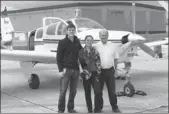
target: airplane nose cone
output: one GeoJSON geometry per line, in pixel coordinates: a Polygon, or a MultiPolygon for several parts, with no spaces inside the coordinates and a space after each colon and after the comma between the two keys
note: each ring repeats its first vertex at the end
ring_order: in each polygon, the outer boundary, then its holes
{"type": "Polygon", "coordinates": [[[139,35],[135,34],[130,34],[128,38],[129,41],[144,41],[147,40],[143,37],[139,35]]]}

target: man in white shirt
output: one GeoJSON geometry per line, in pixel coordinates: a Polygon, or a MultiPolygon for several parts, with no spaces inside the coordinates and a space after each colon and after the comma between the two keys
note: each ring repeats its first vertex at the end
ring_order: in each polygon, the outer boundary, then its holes
{"type": "MultiPolygon", "coordinates": [[[[118,61],[119,55],[117,51],[117,47],[114,43],[106,41],[108,40],[108,35],[109,35],[107,30],[102,30],[99,32],[99,36],[101,41],[96,44],[95,43],[95,47],[98,51],[100,55],[101,63],[101,69],[100,82],[101,92],[102,90],[103,91],[104,83],[104,82],[106,83],[109,97],[109,99],[113,112],[117,112],[117,113],[121,112],[118,107],[117,104],[117,98],[115,90],[115,76],[114,76],[117,71],[116,72],[118,61]]],[[[103,109],[103,97],[102,98],[101,96],[101,102],[100,100],[103,109]]],[[[103,95],[103,92],[102,93],[102,97],[103,95]]]]}

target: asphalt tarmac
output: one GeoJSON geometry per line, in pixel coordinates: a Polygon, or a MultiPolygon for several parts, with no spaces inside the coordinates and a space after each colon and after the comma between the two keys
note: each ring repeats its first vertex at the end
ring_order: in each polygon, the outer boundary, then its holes
{"type": "MultiPolygon", "coordinates": [[[[58,109],[57,109],[59,93],[59,78],[57,74],[59,70],[55,69],[57,65],[46,65],[40,64],[36,66],[34,72],[38,74],[41,82],[39,89],[35,90],[30,89],[28,85],[28,77],[23,76],[22,71],[19,66],[19,62],[7,61],[2,60],[1,63],[1,113],[57,113],[58,109]]],[[[163,58],[159,59],[154,59],[145,53],[141,51],[138,52],[138,56],[135,57],[132,64],[131,74],[130,75],[132,79],[131,81],[134,86],[136,90],[142,90],[146,92],[148,96],[135,95],[132,97],[125,97],[127,96],[118,97],[118,103],[119,107],[123,113],[168,113],[168,46],[163,46],[163,58]]],[[[82,83],[79,80],[77,94],[75,100],[75,110],[81,113],[87,113],[87,111],[82,83]]],[[[103,94],[104,100],[104,104],[103,113],[112,113],[108,97],[107,89],[105,85],[103,94]]],[[[116,80],[116,91],[123,91],[124,80],[116,80]]],[[[123,64],[120,64],[119,67],[123,67],[123,64]]],[[[67,100],[68,96],[69,91],[67,91],[67,100]]],[[[67,110],[64,112],[67,113],[67,110]]],[[[92,96],[93,98],[93,91],[92,96]]]]}

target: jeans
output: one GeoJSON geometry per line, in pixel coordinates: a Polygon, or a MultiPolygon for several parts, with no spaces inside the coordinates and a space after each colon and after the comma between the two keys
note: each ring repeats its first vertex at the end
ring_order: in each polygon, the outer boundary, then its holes
{"type": "Polygon", "coordinates": [[[83,79],[83,84],[85,92],[85,94],[86,104],[89,112],[92,111],[92,107],[91,92],[91,86],[93,87],[94,91],[94,102],[95,106],[94,111],[100,111],[101,109],[101,102],[100,104],[101,100],[100,102],[101,98],[101,92],[100,88],[99,77],[97,76],[97,72],[92,72],[91,78],[87,80],[84,78],[83,79]]]}
{"type": "Polygon", "coordinates": [[[74,101],[76,94],[77,90],[77,86],[79,74],[79,71],[78,70],[70,69],[66,69],[66,71],[63,77],[61,77],[60,82],[60,91],[59,100],[58,107],[59,111],[65,111],[65,99],[68,86],[70,83],[70,87],[69,98],[67,106],[68,110],[70,110],[74,109],[74,101]]]}

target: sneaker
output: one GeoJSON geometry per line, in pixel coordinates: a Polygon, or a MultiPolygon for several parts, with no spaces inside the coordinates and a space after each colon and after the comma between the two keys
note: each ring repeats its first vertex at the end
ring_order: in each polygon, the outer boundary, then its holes
{"type": "Polygon", "coordinates": [[[64,111],[59,110],[58,113],[64,113],[64,111]]]}
{"type": "Polygon", "coordinates": [[[72,110],[68,110],[68,113],[77,113],[77,110],[76,112],[73,108],[72,110]]]}
{"type": "Polygon", "coordinates": [[[114,110],[113,108],[113,112],[118,113],[122,113],[119,108],[115,108],[114,110]]]}

